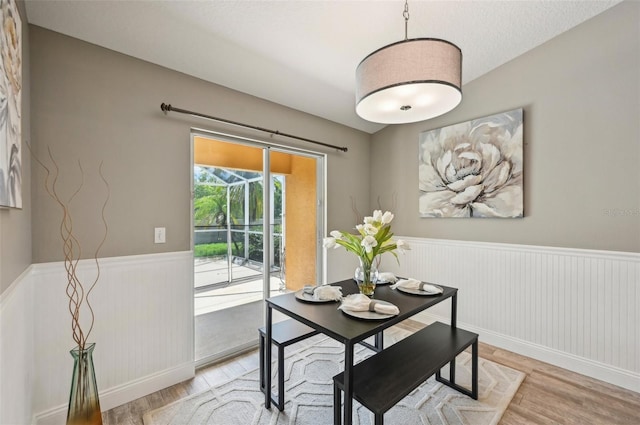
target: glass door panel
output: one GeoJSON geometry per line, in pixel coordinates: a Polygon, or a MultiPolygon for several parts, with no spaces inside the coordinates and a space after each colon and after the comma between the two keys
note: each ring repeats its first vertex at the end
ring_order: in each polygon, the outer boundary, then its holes
{"type": "Polygon", "coordinates": [[[281,292],[297,290],[305,284],[321,283],[318,257],[323,231],[318,232],[318,224],[323,222],[320,196],[318,170],[323,169],[321,157],[297,154],[286,149],[278,150],[261,145],[217,137],[194,135],[193,210],[194,275],[195,351],[197,364],[204,364],[256,345],[257,341],[257,329],[264,324],[264,298],[281,292]]]}

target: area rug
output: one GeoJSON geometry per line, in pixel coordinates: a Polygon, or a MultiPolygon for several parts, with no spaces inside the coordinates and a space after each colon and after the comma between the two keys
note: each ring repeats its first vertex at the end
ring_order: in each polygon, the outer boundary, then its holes
{"type": "MultiPolygon", "coordinates": [[[[285,362],[285,410],[281,413],[274,405],[270,410],[264,409],[264,396],[259,387],[259,370],[254,370],[228,382],[145,414],[143,419],[145,425],[308,425],[329,425],[333,423],[333,390],[332,377],[343,370],[343,345],[327,337],[316,337],[317,342],[296,351],[295,346],[291,346],[285,362]]],[[[385,425],[432,425],[439,424],[484,425],[497,424],[524,378],[523,373],[487,360],[479,358],[479,397],[477,401],[441,384],[432,377],[385,414],[385,425]]],[[[465,352],[458,356],[456,363],[456,382],[470,388],[471,368],[471,355],[465,352]]],[[[373,425],[373,415],[365,408],[354,401],[353,425],[373,425]]],[[[371,351],[361,346],[356,346],[355,361],[359,361],[371,355],[371,351]]],[[[443,376],[448,377],[448,373],[443,368],[443,376]]]]}

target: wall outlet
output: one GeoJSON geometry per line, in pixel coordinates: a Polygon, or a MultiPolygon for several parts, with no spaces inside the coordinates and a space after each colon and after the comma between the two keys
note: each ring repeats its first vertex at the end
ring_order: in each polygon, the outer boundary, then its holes
{"type": "Polygon", "coordinates": [[[165,243],[166,241],[166,228],[164,227],[156,227],[154,230],[154,243],[158,244],[159,243],[165,243]]]}

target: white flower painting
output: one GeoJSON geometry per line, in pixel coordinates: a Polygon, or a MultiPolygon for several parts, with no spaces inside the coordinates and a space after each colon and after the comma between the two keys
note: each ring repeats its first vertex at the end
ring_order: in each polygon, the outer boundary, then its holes
{"type": "Polygon", "coordinates": [[[502,113],[421,133],[419,141],[419,212],[421,217],[449,217],[514,218],[523,217],[523,109],[517,109],[502,113]]]}
{"type": "Polygon", "coordinates": [[[21,112],[22,64],[21,19],[14,0],[0,0],[0,20],[2,24],[0,31],[0,168],[0,206],[22,208],[21,177],[22,172],[21,157],[21,112]]]}

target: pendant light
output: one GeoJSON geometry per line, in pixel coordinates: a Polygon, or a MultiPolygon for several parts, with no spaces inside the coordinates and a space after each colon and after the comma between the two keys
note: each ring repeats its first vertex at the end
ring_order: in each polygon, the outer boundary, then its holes
{"type": "Polygon", "coordinates": [[[356,70],[356,111],[359,116],[368,121],[387,124],[395,124],[415,122],[433,118],[448,112],[457,106],[462,99],[461,78],[462,52],[456,45],[445,40],[433,38],[422,38],[408,39],[408,28],[409,12],[406,0],[403,15],[405,22],[405,39],[383,47],[371,53],[361,61],[356,70]]]}

